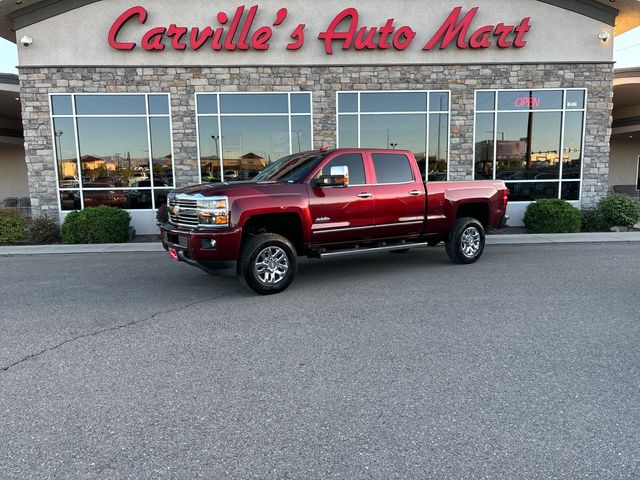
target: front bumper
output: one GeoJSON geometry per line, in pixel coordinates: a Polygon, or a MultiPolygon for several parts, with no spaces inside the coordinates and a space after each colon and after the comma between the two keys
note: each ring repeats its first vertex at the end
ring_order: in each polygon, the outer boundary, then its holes
{"type": "Polygon", "coordinates": [[[223,268],[227,268],[230,262],[236,262],[239,256],[242,234],[242,228],[226,228],[211,230],[188,230],[179,228],[169,224],[165,224],[160,227],[163,246],[166,250],[172,249],[176,251],[180,260],[185,261],[189,260],[208,267],[212,269],[216,268],[216,263],[220,264],[223,268]]]}

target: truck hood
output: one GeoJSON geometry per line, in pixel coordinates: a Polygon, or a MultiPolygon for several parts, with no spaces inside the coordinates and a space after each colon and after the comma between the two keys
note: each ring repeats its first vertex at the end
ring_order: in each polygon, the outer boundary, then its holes
{"type": "Polygon", "coordinates": [[[175,194],[200,195],[207,197],[226,196],[230,198],[235,198],[248,196],[265,195],[276,193],[280,193],[284,190],[290,189],[294,191],[300,190],[300,185],[284,183],[285,182],[267,182],[241,181],[243,182],[223,183],[216,183],[196,185],[175,190],[175,194]]]}

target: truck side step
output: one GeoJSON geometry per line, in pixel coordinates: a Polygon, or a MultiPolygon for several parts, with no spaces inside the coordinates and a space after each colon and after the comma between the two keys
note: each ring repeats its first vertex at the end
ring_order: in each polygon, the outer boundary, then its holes
{"type": "Polygon", "coordinates": [[[392,245],[372,247],[364,247],[328,252],[319,252],[319,258],[329,258],[333,257],[355,255],[386,251],[413,249],[429,247],[431,243],[427,242],[422,243],[405,243],[392,245]]]}

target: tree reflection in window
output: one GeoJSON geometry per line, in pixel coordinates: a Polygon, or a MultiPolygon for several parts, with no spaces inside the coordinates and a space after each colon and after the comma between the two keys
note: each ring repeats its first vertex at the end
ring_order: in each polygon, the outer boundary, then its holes
{"type": "Polygon", "coordinates": [[[169,96],[165,94],[121,94],[55,95],[51,97],[53,130],[60,191],[60,202],[62,210],[71,210],[102,205],[106,205],[133,210],[149,210],[158,208],[174,185],[169,96]]]}
{"type": "Polygon", "coordinates": [[[198,132],[198,143],[201,177],[203,182],[233,182],[250,180],[278,159],[293,154],[312,150],[313,144],[311,103],[311,93],[303,92],[286,93],[196,93],[198,132]]]}

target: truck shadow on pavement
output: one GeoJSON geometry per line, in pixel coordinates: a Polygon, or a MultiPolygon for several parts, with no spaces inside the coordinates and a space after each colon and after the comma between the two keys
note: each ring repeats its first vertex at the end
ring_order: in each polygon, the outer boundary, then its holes
{"type": "MultiPolygon", "coordinates": [[[[311,289],[328,288],[338,280],[342,283],[356,282],[361,284],[365,281],[384,282],[401,277],[429,274],[435,276],[442,275],[444,269],[466,268],[452,263],[447,256],[442,246],[418,249],[399,254],[384,252],[361,254],[350,256],[316,259],[300,258],[296,277],[293,283],[285,293],[311,289]]],[[[181,273],[180,286],[188,290],[214,287],[224,293],[225,299],[255,297],[254,293],[243,287],[237,277],[209,275],[184,265],[181,273]],[[210,279],[203,283],[203,277],[210,279]]]]}
{"type": "Polygon", "coordinates": [[[453,265],[446,255],[444,248],[436,247],[427,249],[418,249],[399,254],[395,254],[387,252],[371,253],[350,256],[321,259],[300,259],[296,282],[305,282],[309,280],[318,281],[330,281],[338,275],[351,277],[355,279],[365,277],[369,278],[373,275],[380,275],[382,279],[385,274],[392,275],[409,273],[413,271],[423,272],[425,268],[434,267],[441,267],[445,265],[453,265]]]}

